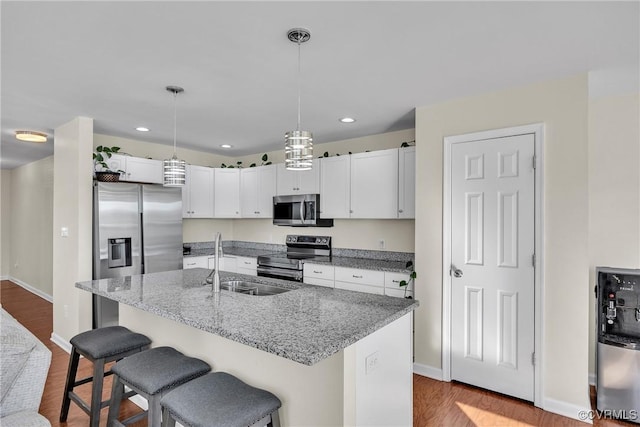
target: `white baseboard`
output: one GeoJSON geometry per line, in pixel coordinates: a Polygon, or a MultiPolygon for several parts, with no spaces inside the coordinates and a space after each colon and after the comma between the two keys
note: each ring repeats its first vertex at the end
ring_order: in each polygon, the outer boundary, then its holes
{"type": "Polygon", "coordinates": [[[441,368],[437,368],[430,366],[417,363],[413,363],[413,373],[423,376],[440,381],[443,381],[443,374],[441,368]]]}
{"type": "Polygon", "coordinates": [[[543,398],[543,410],[557,414],[583,422],[586,424],[593,424],[592,420],[586,419],[581,419],[579,414],[583,413],[583,414],[592,412],[590,407],[583,407],[565,402],[549,398],[543,398]]]}
{"type": "Polygon", "coordinates": [[[2,275],[1,277],[0,275],[0,280],[10,280],[8,275],[2,275]]]}
{"type": "Polygon", "coordinates": [[[47,294],[41,290],[34,287],[19,279],[10,276],[5,280],[10,280],[23,288],[28,291],[42,298],[51,303],[53,303],[53,298],[51,295],[47,294]]]}
{"type": "MultiPolygon", "coordinates": [[[[130,397],[129,398],[130,401],[139,407],[143,410],[147,410],[148,408],[148,401],[140,395],[137,394],[130,397]]],[[[125,385],[125,390],[129,390],[128,389],[125,385]]]]}
{"type": "Polygon", "coordinates": [[[66,340],[61,337],[54,332],[53,332],[51,336],[50,340],[54,343],[59,347],[68,353],[71,353],[71,349],[72,347],[70,343],[66,340]]]}
{"type": "Polygon", "coordinates": [[[594,373],[589,373],[588,382],[589,380],[589,385],[594,386],[596,385],[596,374],[594,373]]]}

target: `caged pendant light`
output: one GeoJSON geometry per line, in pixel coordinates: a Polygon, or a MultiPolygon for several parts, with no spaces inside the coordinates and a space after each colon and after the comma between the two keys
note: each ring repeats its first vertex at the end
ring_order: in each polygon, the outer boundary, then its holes
{"type": "Polygon", "coordinates": [[[174,97],[174,133],[173,144],[174,152],[172,158],[163,161],[163,186],[168,187],[179,187],[185,185],[186,167],[185,161],[177,158],[176,150],[177,130],[176,98],[178,94],[184,92],[183,88],[176,86],[167,86],[166,90],[172,93],[174,97]]]}
{"type": "Polygon", "coordinates": [[[300,130],[300,105],[301,93],[300,64],[300,45],[310,39],[310,33],[307,29],[301,28],[295,28],[288,31],[287,36],[291,42],[297,43],[298,47],[298,104],[297,127],[295,131],[286,132],[285,137],[285,167],[289,170],[308,170],[312,168],[313,150],[313,136],[311,132],[300,130]]]}

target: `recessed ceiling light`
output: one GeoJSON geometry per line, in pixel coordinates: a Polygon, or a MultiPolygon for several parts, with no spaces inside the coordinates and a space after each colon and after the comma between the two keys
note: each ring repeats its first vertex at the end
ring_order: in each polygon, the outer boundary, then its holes
{"type": "Polygon", "coordinates": [[[219,146],[222,148],[227,148],[225,149],[232,148],[232,145],[227,144],[223,144],[219,146]]]}
{"type": "Polygon", "coordinates": [[[338,120],[342,123],[352,123],[356,121],[354,118],[348,117],[343,117],[345,118],[341,118],[338,120]]]}
{"type": "Polygon", "coordinates": [[[39,132],[22,130],[20,130],[15,132],[15,135],[18,140],[29,142],[33,142],[42,143],[47,141],[47,134],[39,132]]]}
{"type": "Polygon", "coordinates": [[[149,132],[150,130],[149,128],[143,127],[137,127],[135,128],[137,131],[144,132],[149,132]]]}

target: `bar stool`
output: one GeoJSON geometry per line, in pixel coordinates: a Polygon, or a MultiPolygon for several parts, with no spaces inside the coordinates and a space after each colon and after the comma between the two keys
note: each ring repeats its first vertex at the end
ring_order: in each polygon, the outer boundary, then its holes
{"type": "Polygon", "coordinates": [[[182,385],[167,393],[160,401],[163,408],[163,427],[174,427],[177,421],[186,427],[232,427],[263,426],[280,427],[279,415],[278,410],[281,406],[281,401],[270,392],[250,386],[234,376],[224,372],[215,372],[200,377],[182,385]]]}
{"type": "Polygon", "coordinates": [[[144,335],[135,333],[124,327],[118,326],[111,326],[87,331],[74,336],[70,341],[72,346],[66,382],[60,415],[60,422],[66,422],[71,401],[75,403],[86,413],[90,416],[90,427],[99,427],[100,410],[109,404],[109,400],[102,402],[103,377],[111,375],[112,371],[104,372],[105,364],[139,352],[148,348],[152,341],[144,335]],[[80,354],[93,363],[93,376],[76,381],[80,354]],[[75,387],[93,381],[91,401],[90,406],[85,402],[73,391],[75,387]]]}
{"type": "Polygon", "coordinates": [[[137,421],[147,416],[148,426],[159,427],[161,422],[161,410],[160,399],[167,392],[180,385],[203,375],[210,371],[211,367],[204,361],[189,357],[170,347],[156,347],[131,356],[116,363],[112,368],[114,375],[110,407],[108,417],[108,426],[124,426],[137,421]],[[124,384],[148,401],[148,411],[144,411],[122,421],[118,421],[118,415],[124,384]]]}

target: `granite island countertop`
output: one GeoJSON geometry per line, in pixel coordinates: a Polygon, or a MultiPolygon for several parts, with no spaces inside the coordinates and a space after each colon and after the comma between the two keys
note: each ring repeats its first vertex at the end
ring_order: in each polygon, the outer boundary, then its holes
{"type": "Polygon", "coordinates": [[[230,292],[223,290],[215,298],[211,292],[211,287],[202,285],[210,270],[197,268],[75,283],[76,287],[113,300],[282,357],[306,365],[312,365],[336,353],[417,308],[419,304],[416,300],[384,296],[302,284],[289,281],[224,272],[219,273],[221,281],[244,280],[293,289],[289,292],[268,296],[256,296],[230,292]]]}

